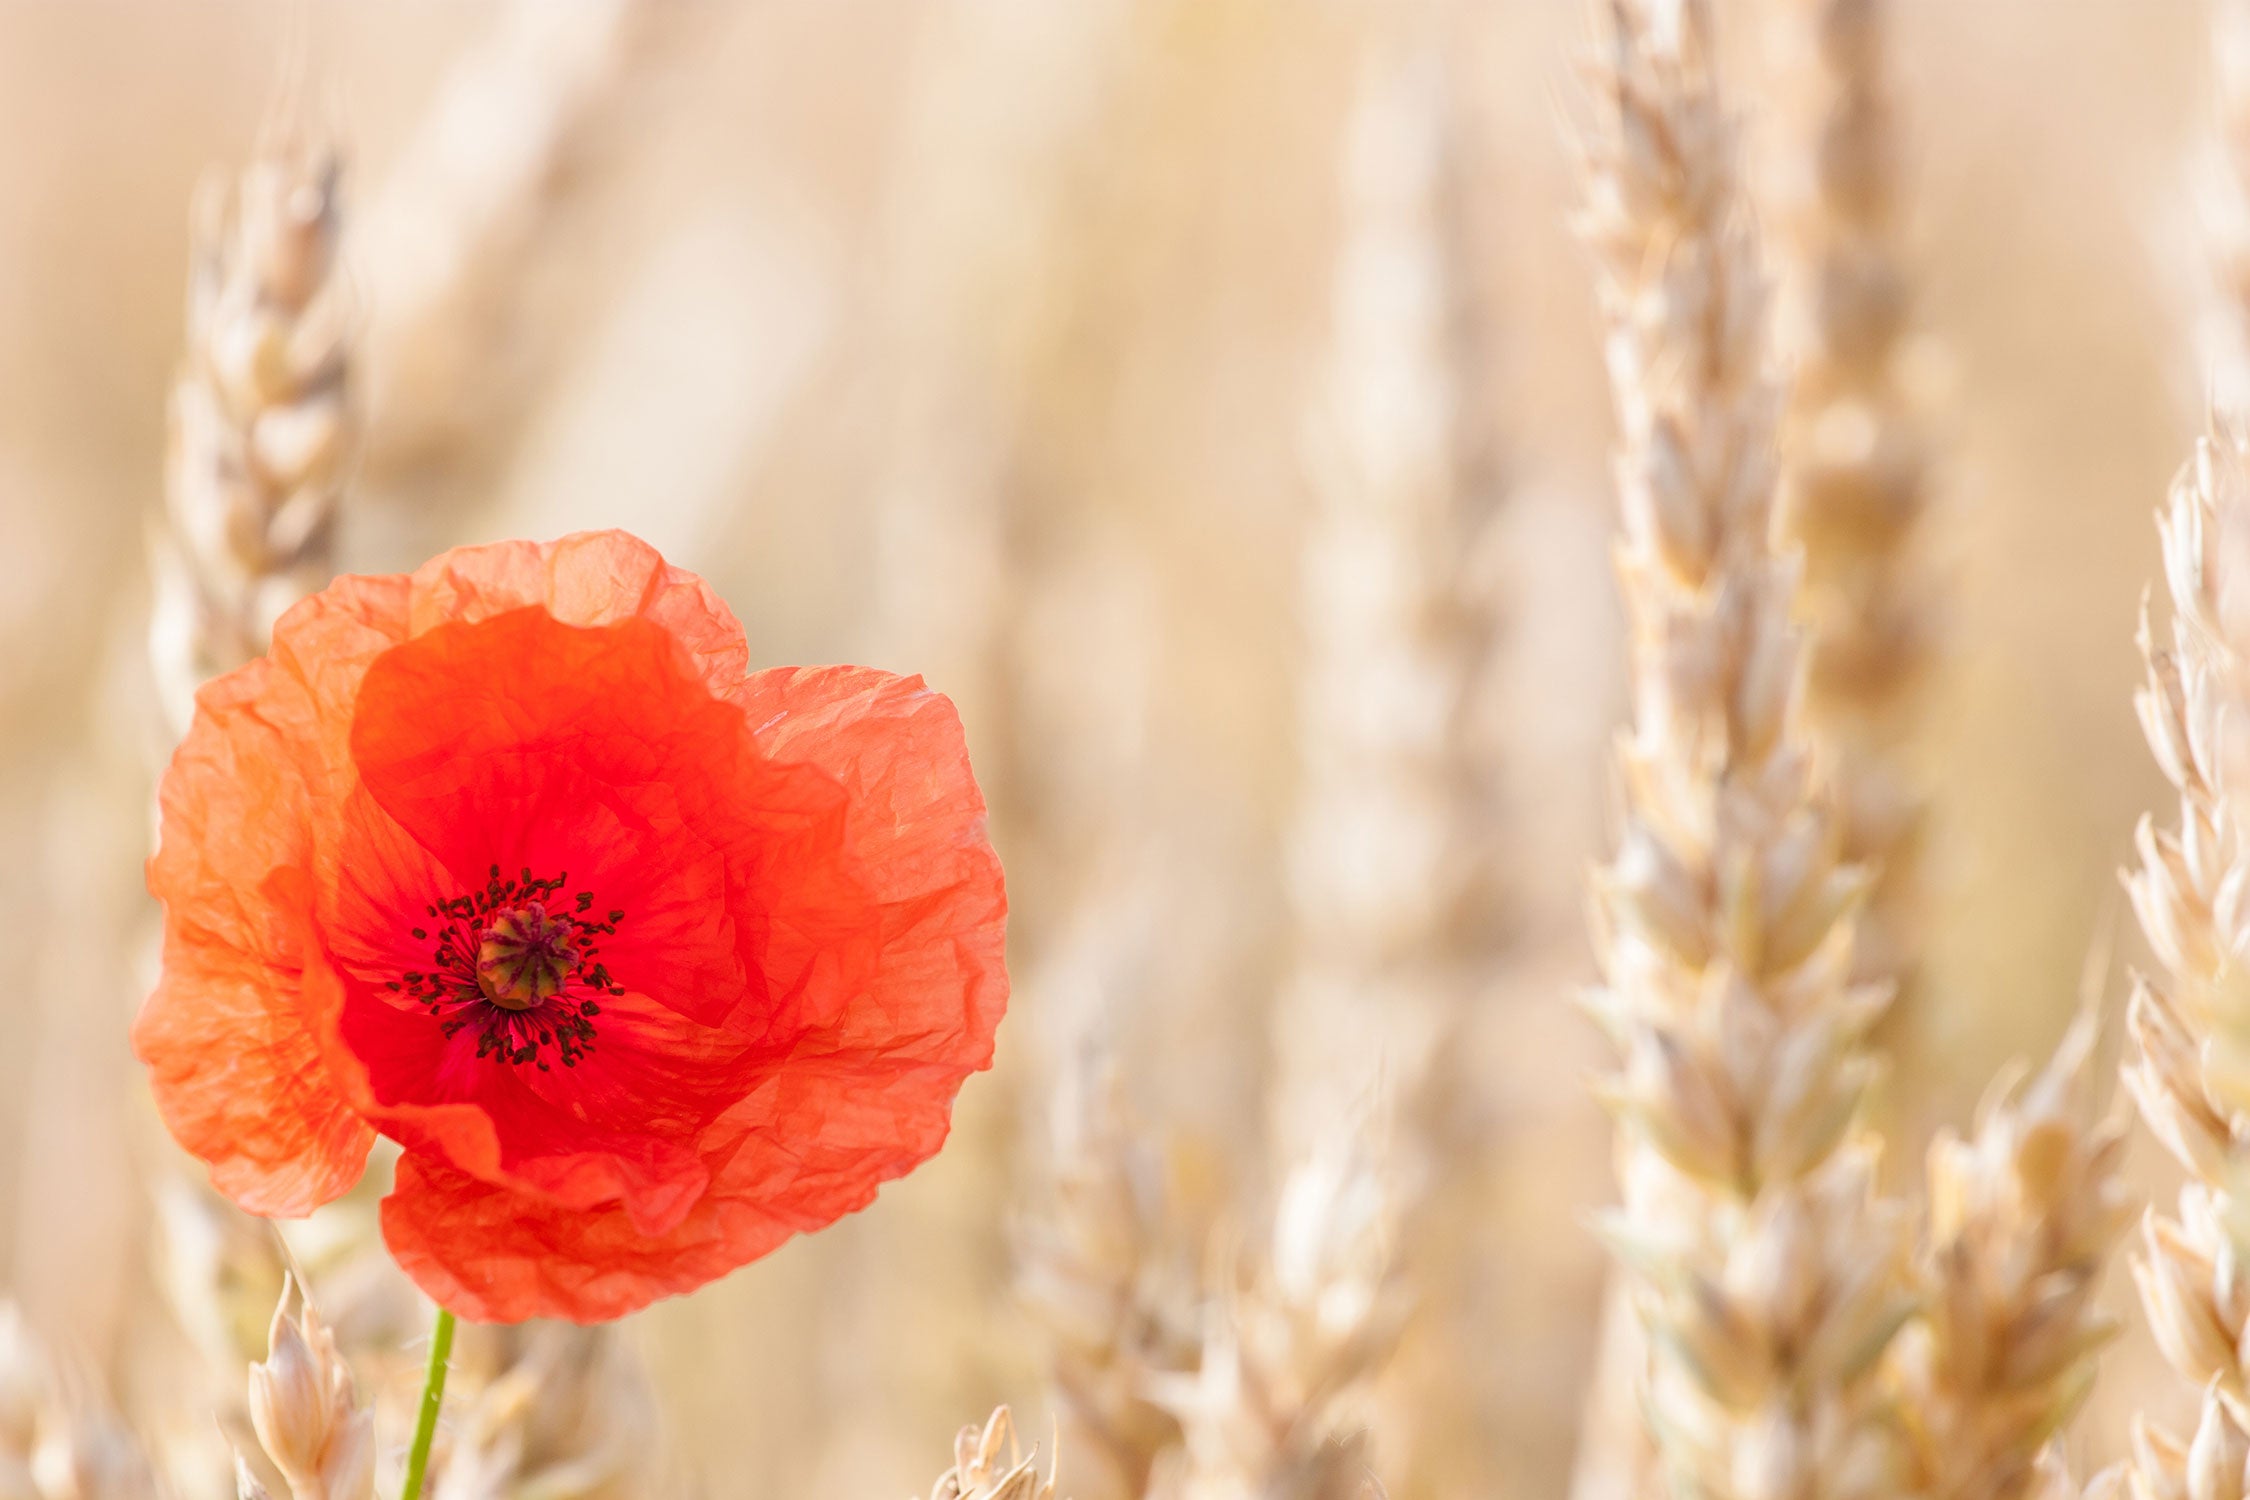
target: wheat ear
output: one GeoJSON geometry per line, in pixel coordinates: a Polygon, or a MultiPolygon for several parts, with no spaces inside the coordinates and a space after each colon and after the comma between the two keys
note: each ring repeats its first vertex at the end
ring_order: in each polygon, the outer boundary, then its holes
{"type": "Polygon", "coordinates": [[[1862,1050],[1886,992],[1851,983],[1851,917],[1868,877],[1839,861],[1840,826],[1795,719],[1802,647],[1792,620],[1797,574],[1774,544],[1776,391],[1767,374],[1766,291],[1739,175],[1737,132],[1715,85],[1709,10],[1695,0],[1619,0],[1591,156],[1585,231],[1593,249],[1620,429],[1621,577],[1630,617],[1634,723],[1619,752],[1625,819],[1620,850],[1596,882],[1595,931],[1605,982],[1589,1002],[1625,1057],[1606,1092],[1619,1116],[1623,1205],[1608,1221],[1609,1238],[1631,1273],[1652,1356],[1645,1409],[1675,1496],[1840,1497],[1896,1493],[1904,1470],[1873,1374],[1906,1313],[1906,1215],[1874,1192],[1875,1143],[1851,1133],[1873,1066],[1862,1050]]]}
{"type": "Polygon", "coordinates": [[[981,1427],[967,1424],[956,1434],[953,1466],[939,1476],[931,1488],[929,1500],[1053,1500],[1056,1481],[1055,1459],[1044,1477],[1040,1476],[1036,1446],[1026,1455],[1020,1447],[1009,1407],[1000,1406],[981,1427]]]}
{"type": "Polygon", "coordinates": [[[259,1444],[287,1484],[293,1500],[369,1500],[373,1493],[375,1448],[372,1411],[360,1402],[351,1372],[311,1302],[286,1284],[272,1319],[267,1360],[250,1366],[248,1381],[248,1410],[259,1444]],[[289,1314],[292,1300],[297,1301],[296,1315],[289,1314]]]}
{"type": "Polygon", "coordinates": [[[172,396],[163,521],[156,538],[151,654],[164,707],[176,732],[185,732],[199,684],[264,652],[274,618],[328,578],[336,502],[356,431],[348,391],[350,317],[336,258],[341,228],[338,157],[307,128],[293,99],[285,97],[263,130],[252,161],[231,184],[207,181],[195,202],[185,356],[172,396]]]}
{"type": "Polygon", "coordinates": [[[1927,505],[1926,455],[1901,372],[1912,284],[1902,245],[1898,128],[1886,77],[1889,0],[1788,0],[1815,60],[1797,74],[1813,83],[1801,128],[1787,142],[1805,197],[1785,218],[1793,227],[1780,275],[1794,292],[1791,404],[1785,418],[1784,518],[1805,563],[1804,610],[1811,623],[1806,713],[1836,757],[1834,782],[1846,859],[1870,870],[1875,883],[1854,944],[1857,976],[1904,980],[1915,956],[1914,852],[1923,799],[1901,760],[1932,654],[1929,601],[1912,552],[1917,525],[1927,505]]]}
{"type": "Polygon", "coordinates": [[[2245,893],[2250,891],[2250,858],[2242,839],[2240,791],[2247,768],[2243,735],[2250,707],[2250,442],[2236,426],[2217,425],[2175,480],[2158,520],[2172,609],[2169,632],[2161,636],[2144,615],[2140,636],[2148,677],[2135,702],[2155,759],[2178,793],[2178,822],[2164,829],[2145,816],[2138,830],[2139,866],[2127,874],[2127,887],[2159,967],[2136,986],[2129,1016],[2133,1046],[2123,1074],[2146,1123],[2188,1172],[2173,1215],[2148,1214],[2135,1275],[2149,1324],[2166,1358],[2183,1380],[2208,1389],[2201,1430],[2190,1446],[2149,1428],[2136,1445],[2137,1483],[2155,1483],[2197,1446],[2240,1444],[2250,1332],[2250,1296],[2238,1267],[2243,1216],[2241,1174],[2250,1159],[2250,997],[2245,988],[2245,893]]]}
{"type": "Polygon", "coordinates": [[[1163,1456],[1147,1492],[1156,1500],[1252,1500],[1283,1495],[1304,1500],[1349,1500],[1382,1493],[1371,1469],[1368,1427],[1374,1380],[1395,1344],[1408,1309],[1395,1261],[1396,1201],[1367,1132],[1350,1115],[1286,1176],[1278,1195],[1269,1240],[1245,1261],[1230,1254],[1223,1236],[1211,1247],[1211,1281],[1195,1371],[1153,1380],[1151,1390],[1182,1424],[1182,1445],[1163,1456]]]}
{"type": "Polygon", "coordinates": [[[1972,1140],[1944,1134],[1933,1145],[1927,1167],[1929,1228],[1923,1259],[1924,1316],[1899,1343],[1897,1366],[1918,1462],[1916,1492],[1935,1500],[2023,1500],[2057,1483],[2060,1470],[2040,1457],[2050,1438],[2062,1431],[2092,1385],[2096,1352],[2116,1326],[2094,1306],[2102,1273],[2131,1216],[2122,1175],[2124,1120],[2103,1112],[2094,1021],[2086,1016],[2074,1026],[2046,1068],[2026,1084],[2003,1077],[1985,1107],[1972,1140]]]}

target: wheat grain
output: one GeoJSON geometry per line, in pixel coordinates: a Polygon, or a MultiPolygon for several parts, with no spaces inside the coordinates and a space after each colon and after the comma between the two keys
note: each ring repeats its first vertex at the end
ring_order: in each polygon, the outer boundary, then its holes
{"type": "Polygon", "coordinates": [[[1924,1257],[1925,1317],[1901,1341],[1897,1360],[1919,1460],[1918,1492],[1940,1500],[2019,1500],[2055,1478],[2038,1466],[2041,1450],[2068,1422],[2093,1382],[2095,1352],[2115,1327],[2094,1305],[2103,1267],[2131,1217],[2120,1172],[2125,1136],[2121,1118],[2097,1118],[2096,1027],[2085,1017],[2073,1028],[2045,1070],[2020,1088],[2003,1079],[1988,1102],[1972,1141],[1945,1134],[1932,1145],[1928,1173],[1930,1227],[1924,1257]]]}
{"type": "Polygon", "coordinates": [[[175,732],[185,732],[199,684],[264,652],[272,622],[286,607],[327,580],[336,502],[356,429],[348,391],[349,309],[336,259],[341,227],[338,156],[305,122],[298,103],[287,91],[264,127],[252,160],[231,185],[207,181],[195,205],[186,353],[172,396],[163,524],[155,542],[155,593],[150,644],[159,690],[175,732]]]}
{"type": "Polygon", "coordinates": [[[1708,8],[1694,0],[1617,3],[1584,229],[1594,252],[1619,424],[1624,531],[1620,568],[1632,629],[1633,726],[1621,749],[1625,823],[1619,852],[1596,884],[1595,934],[1605,982],[1589,1003],[1625,1056],[1606,1092],[1619,1117],[1623,1205],[1608,1221],[1609,1239],[1632,1274],[1651,1352],[1646,1412],[1675,1496],[1836,1497],[1896,1493],[1904,1466],[1873,1375],[1907,1311],[1905,1215],[1874,1192],[1874,1142],[1851,1135],[1872,1066],[1861,1050],[1886,994],[1851,982],[1852,916],[1868,877],[1839,861],[1840,825],[1794,717],[1802,647],[1791,619],[1797,575],[1773,543],[1775,391],[1766,371],[1766,293],[1738,172],[1736,128],[1717,91],[1708,8]]]}

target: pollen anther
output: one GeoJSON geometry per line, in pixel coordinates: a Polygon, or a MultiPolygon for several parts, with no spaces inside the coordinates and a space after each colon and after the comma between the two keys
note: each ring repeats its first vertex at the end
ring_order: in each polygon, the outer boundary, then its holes
{"type": "Polygon", "coordinates": [[[543,1050],[551,1048],[566,1067],[573,1067],[593,1049],[598,1001],[625,993],[595,956],[594,936],[615,933],[621,910],[602,922],[591,912],[593,893],[580,891],[567,904],[558,899],[568,877],[536,879],[527,867],[519,878],[503,879],[496,864],[484,889],[441,899],[427,908],[447,924],[435,931],[412,928],[416,941],[434,941],[434,971],[409,971],[388,985],[441,1019],[442,1033],[447,1039],[474,1028],[478,1036],[476,1056],[550,1070],[543,1050]]]}

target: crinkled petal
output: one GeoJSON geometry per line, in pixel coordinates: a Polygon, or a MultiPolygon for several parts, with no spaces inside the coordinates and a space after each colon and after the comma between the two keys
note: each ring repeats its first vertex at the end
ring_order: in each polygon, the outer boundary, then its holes
{"type": "Polygon", "coordinates": [[[573,534],[549,545],[518,541],[454,549],[412,574],[408,612],[409,634],[419,635],[446,624],[471,623],[533,605],[567,626],[599,627],[638,617],[658,627],[678,643],[703,679],[718,693],[734,689],[748,673],[748,644],[738,621],[701,577],[668,564],[653,547],[620,530],[573,534]]]}
{"type": "Polygon", "coordinates": [[[306,735],[312,706],[263,660],[207,685],[193,723],[162,781],[160,847],[148,870],[151,890],[165,905],[163,972],[132,1030],[135,1051],[148,1068],[159,1111],[180,1144],[208,1164],[214,1185],[251,1212],[299,1216],[346,1191],[361,1173],[373,1133],[328,1081],[315,1031],[301,1004],[300,982],[311,902],[311,841],[307,832],[305,776],[296,748],[306,735]]]}
{"type": "Polygon", "coordinates": [[[586,1323],[618,1318],[659,1298],[691,1290],[773,1250],[793,1234],[813,1231],[871,1203],[879,1186],[936,1153],[946,1137],[958,1072],[942,1065],[898,1063],[888,1066],[810,1058],[775,1068],[715,1133],[717,1161],[709,1191],[668,1232],[648,1234],[620,1209],[562,1209],[542,1199],[472,1177],[442,1161],[414,1153],[401,1158],[392,1194],[381,1205],[385,1241],[402,1267],[435,1301],[474,1321],[507,1322],[542,1316],[586,1323]]]}
{"type": "Polygon", "coordinates": [[[782,668],[753,674],[743,692],[763,754],[779,762],[815,768],[844,788],[845,822],[833,843],[799,850],[765,894],[775,928],[765,967],[799,1051],[847,1055],[863,1049],[976,1069],[989,1065],[993,1037],[1008,996],[1004,954],[1006,899],[1000,864],[985,834],[986,806],[971,771],[960,721],[951,701],[914,679],[860,667],[782,668]]]}

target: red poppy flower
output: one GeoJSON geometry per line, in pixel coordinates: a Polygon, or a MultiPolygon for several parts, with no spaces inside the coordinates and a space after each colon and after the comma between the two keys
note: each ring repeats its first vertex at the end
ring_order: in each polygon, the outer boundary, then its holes
{"type": "Polygon", "coordinates": [[[938,1149],[966,1074],[987,1066],[1006,995],[1003,885],[953,706],[918,681],[854,667],[749,671],[742,629],[705,585],[630,536],[608,533],[454,550],[409,576],[343,579],[281,618],[270,656],[209,684],[161,787],[162,837],[149,877],[165,908],[164,975],[133,1030],[167,1126],[235,1202],[262,1215],[302,1215],[352,1185],[378,1132],[405,1148],[381,1219],[391,1252],[435,1300],[468,1318],[602,1320],[708,1281],[852,1210],[938,1149]]]}

